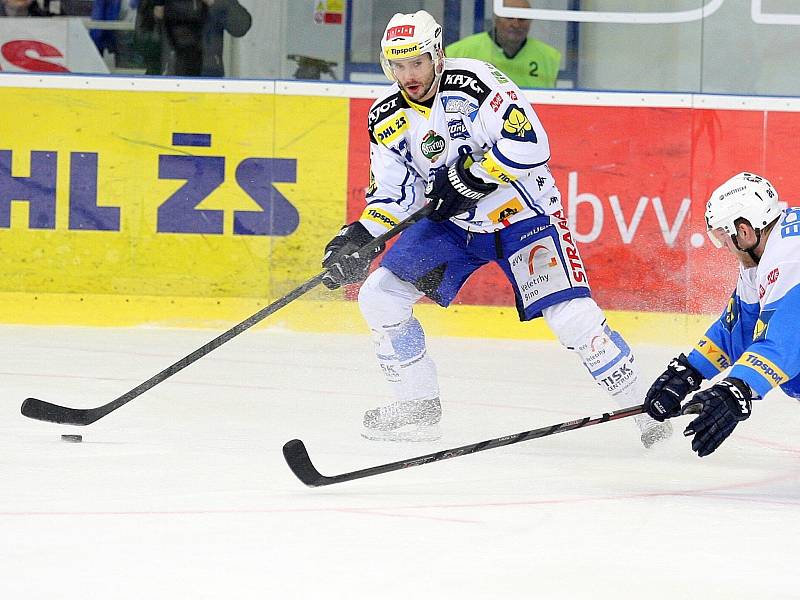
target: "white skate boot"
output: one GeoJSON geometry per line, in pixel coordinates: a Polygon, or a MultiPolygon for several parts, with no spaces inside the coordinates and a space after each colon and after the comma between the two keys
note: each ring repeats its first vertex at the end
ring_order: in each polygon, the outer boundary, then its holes
{"type": "Polygon", "coordinates": [[[641,441],[645,448],[650,448],[655,444],[667,439],[673,434],[673,428],[669,420],[660,423],[645,413],[634,417],[635,420],[641,432],[641,441]]]}
{"type": "Polygon", "coordinates": [[[366,411],[364,415],[364,429],[361,436],[367,439],[383,441],[437,441],[441,436],[439,424],[441,417],[441,406],[439,398],[434,399],[398,401],[386,406],[366,411]]]}

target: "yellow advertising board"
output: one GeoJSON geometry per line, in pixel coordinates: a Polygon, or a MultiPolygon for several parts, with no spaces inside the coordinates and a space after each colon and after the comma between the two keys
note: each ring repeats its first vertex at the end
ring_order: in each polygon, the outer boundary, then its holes
{"type": "Polygon", "coordinates": [[[9,107],[0,125],[0,292],[269,299],[278,296],[318,272],[322,247],[344,219],[347,169],[348,98],[238,93],[0,88],[0,106],[9,107]]]}

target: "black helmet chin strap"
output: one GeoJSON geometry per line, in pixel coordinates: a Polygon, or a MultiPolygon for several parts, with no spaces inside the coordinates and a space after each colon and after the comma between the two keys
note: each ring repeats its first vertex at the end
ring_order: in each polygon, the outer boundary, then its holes
{"type": "Polygon", "coordinates": [[[754,249],[760,244],[762,229],[755,229],[756,236],[756,240],[754,244],[749,248],[745,249],[739,246],[738,238],[735,234],[731,236],[733,242],[736,248],[741,251],[747,253],[756,264],[759,264],[761,258],[755,254],[754,249]]]}

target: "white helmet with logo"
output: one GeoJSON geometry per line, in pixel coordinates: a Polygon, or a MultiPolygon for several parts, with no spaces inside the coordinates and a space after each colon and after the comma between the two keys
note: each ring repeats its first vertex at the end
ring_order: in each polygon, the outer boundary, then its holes
{"type": "Polygon", "coordinates": [[[734,176],[717,188],[711,195],[707,203],[705,214],[709,237],[717,248],[724,246],[724,235],[730,235],[735,241],[736,229],[735,221],[741,218],[746,219],[754,229],[759,231],[776,220],[780,215],[781,211],[777,192],[767,179],[751,173],[744,172],[734,176]]]}
{"type": "Polygon", "coordinates": [[[389,61],[416,57],[429,53],[435,66],[435,73],[437,77],[441,74],[444,68],[444,55],[442,41],[442,28],[428,12],[421,10],[413,14],[396,13],[389,21],[381,41],[381,53],[380,62],[386,76],[392,81],[396,79],[392,71],[389,61]]]}

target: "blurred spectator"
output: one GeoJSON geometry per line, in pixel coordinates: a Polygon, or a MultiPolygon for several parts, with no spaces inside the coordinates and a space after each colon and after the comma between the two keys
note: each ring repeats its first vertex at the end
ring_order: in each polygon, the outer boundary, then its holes
{"type": "Polygon", "coordinates": [[[49,16],[40,7],[38,3],[33,0],[0,0],[0,17],[17,17],[40,16],[49,16]]]}
{"type": "MultiPolygon", "coordinates": [[[[90,14],[92,20],[99,21],[116,21],[125,16],[129,8],[128,0],[94,0],[90,14]]],[[[106,51],[112,54],[117,54],[117,32],[112,30],[104,29],[90,29],[90,35],[102,56],[106,51]]]]}
{"type": "Polygon", "coordinates": [[[251,27],[252,18],[249,12],[236,0],[154,0],[154,16],[157,21],[163,22],[166,37],[172,52],[171,64],[167,65],[166,75],[218,77],[224,76],[223,55],[223,34],[226,30],[233,37],[243,37],[251,27]]]}
{"type": "MultiPolygon", "coordinates": [[[[59,14],[63,16],[68,16],[87,17],[91,16],[94,4],[93,0],[61,0],[58,4],[60,8],[59,14]]],[[[52,0],[51,0],[49,4],[53,4],[52,0]]]]}
{"type": "Polygon", "coordinates": [[[163,37],[163,19],[156,22],[154,11],[154,0],[132,0],[132,6],[136,9],[134,35],[134,44],[137,61],[145,70],[145,74],[152,75],[159,75],[164,74],[164,61],[161,57],[170,51],[163,37]]]}
{"type": "MultiPolygon", "coordinates": [[[[510,78],[521,88],[531,88],[555,87],[561,60],[561,52],[549,45],[528,35],[532,21],[525,19],[495,17],[493,32],[484,32],[472,35],[447,46],[445,50],[446,56],[452,58],[472,58],[491,63],[510,78]]],[[[506,0],[504,6],[510,8],[530,8],[529,0],[506,0]]]]}

